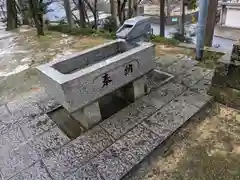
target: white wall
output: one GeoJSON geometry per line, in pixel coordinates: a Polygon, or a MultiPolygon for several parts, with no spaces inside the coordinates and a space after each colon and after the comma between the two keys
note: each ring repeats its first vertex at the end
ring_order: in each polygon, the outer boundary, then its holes
{"type": "Polygon", "coordinates": [[[234,9],[236,8],[228,8],[227,11],[225,24],[226,26],[240,28],[240,8],[238,9],[239,8],[234,9]]]}

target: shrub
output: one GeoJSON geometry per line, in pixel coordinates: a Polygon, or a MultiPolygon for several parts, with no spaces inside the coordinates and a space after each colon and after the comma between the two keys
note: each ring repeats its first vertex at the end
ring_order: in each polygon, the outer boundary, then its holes
{"type": "Polygon", "coordinates": [[[168,45],[175,45],[179,44],[179,41],[175,39],[167,38],[159,36],[157,36],[153,35],[151,38],[153,42],[160,43],[168,45]]]}
{"type": "Polygon", "coordinates": [[[193,41],[191,37],[187,37],[186,34],[187,33],[184,33],[184,37],[180,32],[180,30],[179,28],[176,32],[172,33],[172,38],[178,40],[179,42],[192,43],[193,43],[193,41]]]}
{"type": "Polygon", "coordinates": [[[109,32],[102,29],[98,30],[93,29],[89,27],[83,28],[75,28],[69,29],[68,25],[66,24],[60,24],[56,25],[49,25],[48,30],[52,31],[56,31],[72,35],[88,36],[93,35],[97,35],[106,38],[115,39],[115,32],[109,32]]]}
{"type": "Polygon", "coordinates": [[[107,17],[104,21],[103,25],[103,29],[110,32],[116,32],[117,28],[116,20],[115,22],[114,19],[111,17],[107,17]]]}

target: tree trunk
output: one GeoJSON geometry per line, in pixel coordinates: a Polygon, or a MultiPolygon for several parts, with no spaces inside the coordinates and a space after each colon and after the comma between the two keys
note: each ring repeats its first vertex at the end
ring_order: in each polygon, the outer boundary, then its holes
{"type": "Polygon", "coordinates": [[[120,25],[121,23],[122,25],[122,20],[123,22],[122,18],[121,7],[121,1],[119,0],[117,0],[117,11],[120,25]]]}
{"type": "Polygon", "coordinates": [[[180,27],[180,33],[184,38],[184,32],[185,34],[184,30],[185,16],[185,5],[184,0],[182,0],[181,5],[181,9],[182,15],[181,13],[180,27]]]}
{"type": "MultiPolygon", "coordinates": [[[[116,9],[116,5],[114,0],[110,0],[110,6],[111,16],[113,20],[115,25],[117,26],[117,18],[116,9]]],[[[118,27],[113,27],[116,28],[118,27]]]]}
{"type": "Polygon", "coordinates": [[[170,16],[170,7],[169,0],[164,0],[166,1],[167,11],[167,16],[170,16]]]}
{"type": "Polygon", "coordinates": [[[74,27],[74,22],[72,16],[71,8],[69,0],[64,0],[64,6],[67,19],[70,30],[71,29],[74,27]]]}
{"type": "Polygon", "coordinates": [[[128,18],[131,18],[132,14],[132,0],[128,0],[128,18]]]}
{"type": "Polygon", "coordinates": [[[127,1],[128,0],[124,0],[122,4],[120,0],[117,0],[117,7],[119,20],[120,24],[123,24],[126,19],[125,12],[125,8],[127,1]]]}
{"type": "Polygon", "coordinates": [[[94,0],[94,14],[93,12],[94,20],[94,27],[95,29],[99,28],[97,27],[98,23],[96,22],[98,22],[98,18],[97,5],[97,0],[94,0]]]}
{"type": "Polygon", "coordinates": [[[1,5],[0,8],[2,13],[5,19],[6,17],[7,19],[4,8],[3,7],[5,6],[1,5]]]}
{"type": "Polygon", "coordinates": [[[17,13],[16,6],[15,2],[16,4],[15,0],[7,0],[7,30],[11,30],[17,28],[17,13]]]}
{"type": "Polygon", "coordinates": [[[79,0],[78,3],[79,12],[80,20],[80,26],[84,28],[86,26],[85,13],[85,8],[83,0],[79,0]]]}
{"type": "Polygon", "coordinates": [[[161,37],[165,37],[165,11],[164,13],[165,9],[165,0],[160,0],[160,35],[161,37]]]}
{"type": "Polygon", "coordinates": [[[212,45],[213,36],[214,32],[214,28],[216,23],[216,16],[217,12],[218,0],[210,0],[209,3],[208,12],[206,28],[205,41],[205,46],[207,46],[211,47],[212,45]]]}
{"type": "Polygon", "coordinates": [[[44,35],[43,25],[43,21],[42,14],[38,9],[37,7],[38,1],[39,0],[29,0],[29,6],[31,13],[33,17],[34,22],[37,30],[37,34],[38,36],[43,35],[44,35]]]}

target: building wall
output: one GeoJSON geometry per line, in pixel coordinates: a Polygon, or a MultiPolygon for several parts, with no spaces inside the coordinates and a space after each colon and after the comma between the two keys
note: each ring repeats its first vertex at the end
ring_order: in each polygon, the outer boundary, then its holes
{"type": "MultiPolygon", "coordinates": [[[[179,24],[179,23],[181,16],[169,16],[165,18],[165,24],[168,25],[175,25],[179,24]]],[[[193,12],[195,13],[186,14],[185,17],[185,22],[192,22],[192,21],[194,18],[196,22],[198,18],[198,12],[193,12]]],[[[151,17],[151,23],[158,24],[160,24],[160,16],[154,16],[146,15],[151,17]]]]}
{"type": "Polygon", "coordinates": [[[226,19],[225,24],[226,26],[240,28],[240,8],[238,9],[234,9],[230,8],[228,9],[227,10],[226,19]]]}
{"type": "Polygon", "coordinates": [[[240,28],[240,3],[224,3],[223,5],[222,3],[221,18],[220,24],[226,26],[236,28],[240,28]]]}

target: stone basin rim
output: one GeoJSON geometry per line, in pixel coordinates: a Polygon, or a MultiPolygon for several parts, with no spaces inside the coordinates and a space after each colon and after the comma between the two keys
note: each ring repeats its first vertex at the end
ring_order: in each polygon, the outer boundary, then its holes
{"type": "Polygon", "coordinates": [[[71,80],[81,77],[83,77],[97,70],[101,69],[118,61],[131,55],[135,54],[140,51],[155,46],[154,44],[147,42],[142,43],[135,47],[131,48],[131,49],[124,52],[113,57],[108,58],[103,61],[98,62],[84,68],[80,69],[77,71],[70,74],[65,74],[60,72],[56,69],[53,66],[58,63],[65,61],[69,58],[70,58],[90,52],[99,48],[110,45],[114,43],[121,42],[126,42],[123,40],[119,39],[103,44],[104,45],[99,45],[81,52],[68,55],[58,60],[47,63],[36,67],[40,72],[46,75],[53,80],[60,84],[63,84],[71,80]]]}

